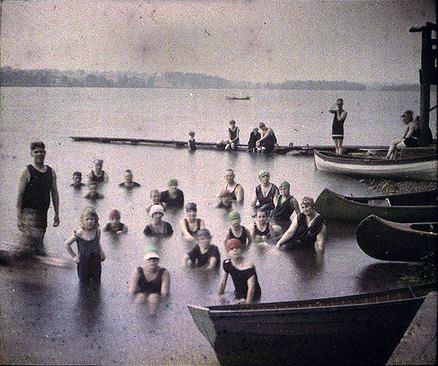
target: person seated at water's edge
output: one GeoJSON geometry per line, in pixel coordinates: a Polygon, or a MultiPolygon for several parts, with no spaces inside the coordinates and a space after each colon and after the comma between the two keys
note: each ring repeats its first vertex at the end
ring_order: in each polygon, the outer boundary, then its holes
{"type": "Polygon", "coordinates": [[[211,242],[212,237],[208,229],[199,229],[197,237],[197,242],[194,246],[191,251],[186,254],[183,258],[183,265],[191,267],[199,267],[204,269],[209,270],[217,268],[220,262],[220,255],[218,247],[216,245],[212,245],[211,242]]]}
{"type": "Polygon", "coordinates": [[[114,209],[110,211],[109,216],[110,222],[108,222],[105,226],[103,230],[104,232],[117,233],[115,234],[127,233],[128,229],[128,228],[125,224],[120,221],[121,219],[121,214],[119,210],[114,209]]]}
{"type": "Polygon", "coordinates": [[[244,200],[244,190],[242,186],[238,183],[235,182],[235,174],[233,170],[228,168],[225,172],[225,176],[224,176],[226,183],[225,190],[227,190],[230,194],[230,198],[232,202],[238,204],[242,204],[244,200]]]}
{"type": "Polygon", "coordinates": [[[241,218],[239,212],[235,211],[229,212],[228,218],[231,225],[225,237],[224,243],[226,243],[228,239],[237,238],[242,244],[242,249],[248,249],[252,241],[252,237],[250,232],[241,224],[241,218]]]}
{"type": "Polygon", "coordinates": [[[149,248],[145,254],[143,266],[137,268],[130,282],[129,291],[132,297],[132,301],[139,305],[146,304],[150,315],[156,315],[161,300],[169,295],[170,287],[170,275],[166,268],[160,267],[159,264],[160,258],[155,248],[149,248]]]}
{"type": "Polygon", "coordinates": [[[254,128],[250,134],[250,136],[248,142],[248,152],[255,152],[257,151],[257,147],[256,145],[257,141],[261,139],[261,133],[260,135],[259,130],[256,126],[256,128],[254,128]]]}
{"type": "Polygon", "coordinates": [[[228,135],[228,140],[226,141],[225,150],[236,150],[237,146],[238,146],[240,138],[240,131],[238,127],[237,128],[236,123],[233,119],[229,122],[228,135]]]}
{"type": "Polygon", "coordinates": [[[276,249],[305,248],[313,247],[318,253],[324,253],[325,247],[326,226],[322,217],[314,210],[314,200],[309,197],[304,197],[301,203],[301,208],[302,212],[297,215],[294,219],[288,230],[285,232],[276,245],[276,249]]]}
{"type": "Polygon", "coordinates": [[[241,304],[248,304],[259,301],[261,297],[261,288],[258,280],[255,266],[243,256],[242,244],[239,240],[234,238],[227,241],[225,246],[229,259],[224,260],[223,263],[224,274],[221,281],[218,295],[223,297],[226,286],[229,274],[230,275],[235,287],[234,295],[235,293],[236,303],[241,304]]]}
{"type": "Polygon", "coordinates": [[[262,243],[267,241],[275,236],[275,232],[272,226],[268,221],[268,217],[266,211],[261,208],[257,209],[255,221],[252,227],[250,232],[253,239],[255,243],[262,243]]]}
{"type": "Polygon", "coordinates": [[[142,186],[137,182],[133,181],[133,174],[131,170],[130,169],[126,169],[124,173],[124,181],[119,184],[119,187],[122,187],[128,189],[136,188],[142,186]]]}
{"type": "Polygon", "coordinates": [[[269,152],[273,152],[274,151],[276,146],[277,146],[277,139],[274,132],[271,128],[268,128],[262,121],[259,125],[259,129],[261,130],[261,138],[257,141],[256,142],[256,146],[259,151],[269,152]]]}
{"type": "Polygon", "coordinates": [[[298,215],[301,211],[298,202],[295,197],[290,194],[290,183],[284,180],[279,186],[279,191],[280,193],[275,208],[271,212],[271,222],[274,228],[279,234],[283,234],[286,229],[290,226],[291,222],[290,218],[294,212],[298,215]]]}
{"type": "Polygon", "coordinates": [[[108,176],[106,173],[103,169],[103,160],[99,159],[96,159],[92,162],[94,163],[94,167],[89,173],[87,177],[89,183],[93,182],[98,183],[104,183],[108,182],[108,176]]]}
{"type": "MultiPolygon", "coordinates": [[[[414,122],[413,117],[413,112],[410,110],[408,110],[403,113],[402,118],[403,121],[406,126],[404,134],[402,139],[397,139],[392,141],[385,158],[388,159],[396,159],[396,151],[402,149],[406,147],[414,147],[419,146],[421,136],[422,132],[420,126],[420,121],[418,116],[414,122]]],[[[426,144],[429,144],[432,140],[432,134],[429,128],[427,134],[428,138],[427,139],[426,144]]]]}
{"type": "Polygon", "coordinates": [[[188,133],[189,137],[187,144],[189,151],[195,151],[197,149],[195,137],[195,132],[193,131],[191,131],[188,133]]]}
{"type": "Polygon", "coordinates": [[[104,195],[98,192],[97,189],[97,183],[93,182],[90,182],[88,185],[88,192],[83,197],[91,200],[95,200],[104,198],[104,195]]]}
{"type": "Polygon", "coordinates": [[[276,205],[278,201],[278,190],[277,186],[270,182],[270,173],[266,171],[260,171],[258,176],[261,183],[255,189],[251,203],[251,207],[254,209],[259,208],[264,208],[268,215],[269,215],[276,205]]]}
{"type": "Polygon", "coordinates": [[[86,185],[83,183],[82,182],[82,173],[78,171],[75,171],[72,176],[72,182],[70,185],[70,186],[76,188],[74,189],[79,189],[86,185]]]}
{"type": "Polygon", "coordinates": [[[173,229],[170,223],[163,220],[162,219],[164,215],[164,208],[160,205],[154,205],[149,209],[149,214],[152,219],[151,223],[146,226],[143,232],[146,236],[165,237],[170,237],[173,233],[173,229]]]}
{"type": "Polygon", "coordinates": [[[160,198],[160,192],[156,189],[154,189],[150,191],[150,194],[151,204],[146,207],[146,211],[149,215],[150,210],[153,205],[161,205],[160,198]]]}
{"type": "Polygon", "coordinates": [[[192,202],[188,202],[185,207],[185,212],[186,216],[182,219],[180,223],[181,233],[183,237],[187,242],[191,243],[195,243],[197,239],[197,234],[200,229],[205,229],[205,224],[203,219],[197,218],[197,205],[192,202]]]}
{"type": "Polygon", "coordinates": [[[87,283],[91,281],[98,286],[101,280],[101,262],[105,260],[105,255],[100,243],[100,239],[99,218],[94,208],[90,207],[86,207],[82,212],[80,219],[80,228],[74,231],[72,236],[64,242],[67,251],[72,257],[75,263],[77,263],[77,271],[79,279],[81,283],[87,283]],[[75,242],[77,242],[78,252],[77,254],[73,251],[71,246],[75,242]]]}
{"type": "Polygon", "coordinates": [[[342,147],[344,135],[344,123],[346,119],[347,115],[347,111],[343,110],[343,99],[339,98],[334,105],[330,108],[329,112],[334,114],[332,126],[332,138],[335,143],[335,154],[341,155],[343,151],[343,145],[342,147]]]}
{"type": "Polygon", "coordinates": [[[160,202],[164,209],[171,208],[180,208],[184,207],[184,195],[182,191],[178,187],[178,181],[175,179],[171,179],[168,183],[168,190],[164,191],[160,193],[160,202]]]}

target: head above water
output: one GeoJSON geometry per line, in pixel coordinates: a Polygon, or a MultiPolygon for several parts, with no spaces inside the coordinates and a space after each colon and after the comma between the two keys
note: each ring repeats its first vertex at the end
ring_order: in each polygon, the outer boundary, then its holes
{"type": "Polygon", "coordinates": [[[31,152],[36,149],[39,148],[43,150],[45,150],[45,144],[43,142],[39,141],[34,141],[36,142],[31,142],[30,145],[30,150],[31,152]]]}
{"type": "Polygon", "coordinates": [[[238,211],[231,211],[228,215],[228,217],[229,221],[240,220],[241,218],[241,217],[238,211]]]}
{"type": "Polygon", "coordinates": [[[267,171],[263,170],[259,172],[258,176],[259,180],[262,180],[263,177],[268,177],[268,178],[270,177],[270,173],[267,171]]]}
{"type": "Polygon", "coordinates": [[[133,178],[133,174],[131,170],[130,169],[126,169],[124,173],[124,177],[125,181],[130,182],[131,182],[133,178]]]}
{"type": "Polygon", "coordinates": [[[154,202],[159,203],[160,195],[160,194],[159,190],[155,189],[154,189],[150,191],[150,197],[154,202]]]}
{"type": "Polygon", "coordinates": [[[168,182],[168,187],[175,187],[175,189],[178,185],[178,180],[173,178],[174,179],[170,179],[168,182]]]}
{"type": "Polygon", "coordinates": [[[152,205],[152,207],[150,209],[149,213],[151,217],[154,217],[154,215],[159,215],[161,218],[164,214],[164,210],[162,206],[160,205],[152,205]]]}
{"type": "Polygon", "coordinates": [[[235,238],[230,238],[232,239],[228,239],[225,245],[227,253],[233,249],[242,249],[242,244],[240,240],[235,238]]]}
{"type": "Polygon", "coordinates": [[[193,202],[190,202],[185,205],[185,210],[186,212],[191,211],[195,211],[196,213],[197,209],[197,205],[193,202]]]}
{"type": "Polygon", "coordinates": [[[103,165],[103,160],[101,159],[94,159],[94,161],[93,162],[96,167],[100,166],[101,168],[103,165]]]}
{"type": "Polygon", "coordinates": [[[112,209],[109,214],[109,219],[112,220],[119,220],[121,219],[121,215],[120,211],[116,209],[112,209]]]}
{"type": "Polygon", "coordinates": [[[313,208],[315,204],[313,198],[306,196],[302,199],[301,205],[304,205],[309,206],[313,208]]]}
{"type": "Polygon", "coordinates": [[[205,237],[209,239],[213,238],[212,237],[211,234],[209,230],[205,228],[206,229],[202,229],[198,230],[197,235],[198,239],[202,239],[200,238],[205,237]]]}

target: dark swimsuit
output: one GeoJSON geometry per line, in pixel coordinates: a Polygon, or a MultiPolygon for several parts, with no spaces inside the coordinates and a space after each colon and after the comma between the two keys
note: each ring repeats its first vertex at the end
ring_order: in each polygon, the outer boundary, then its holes
{"type": "Polygon", "coordinates": [[[230,274],[234,284],[235,288],[234,292],[237,299],[247,298],[248,288],[248,279],[255,275],[256,283],[254,295],[254,300],[259,300],[261,296],[261,289],[258,281],[257,274],[254,267],[249,268],[244,270],[239,270],[232,264],[230,259],[228,259],[223,262],[223,268],[226,273],[230,274]]]}
{"type": "Polygon", "coordinates": [[[256,223],[254,223],[254,234],[258,236],[265,236],[270,237],[270,231],[269,224],[267,225],[265,230],[264,231],[260,231],[258,228],[256,223]]]}
{"type": "Polygon", "coordinates": [[[187,253],[187,254],[192,262],[194,264],[198,267],[201,267],[209,263],[210,258],[213,257],[217,259],[216,267],[217,266],[218,266],[220,262],[220,254],[217,246],[213,245],[204,253],[202,253],[198,244],[196,244],[191,251],[187,253]]]}
{"type": "Polygon", "coordinates": [[[265,140],[261,141],[260,145],[266,148],[266,152],[272,152],[275,148],[275,144],[277,143],[277,139],[274,132],[271,133],[265,140]]]}
{"type": "Polygon", "coordinates": [[[239,240],[245,246],[243,247],[247,247],[248,242],[248,238],[245,227],[243,225],[242,227],[242,233],[240,237],[236,237],[233,232],[231,228],[229,229],[228,236],[229,239],[235,238],[239,240]]]}
{"type": "Polygon", "coordinates": [[[137,270],[139,274],[139,276],[136,289],[135,294],[140,293],[152,294],[155,293],[161,293],[162,279],[163,274],[166,269],[164,268],[160,268],[158,273],[156,277],[151,282],[146,279],[144,271],[142,267],[138,267],[137,270]]]}
{"type": "Polygon", "coordinates": [[[279,191],[276,185],[272,184],[271,183],[271,188],[266,196],[264,196],[260,185],[259,184],[256,188],[256,195],[258,203],[257,208],[264,208],[268,215],[270,214],[270,211],[274,209],[274,205],[273,201],[275,193],[279,191]]]}
{"type": "Polygon", "coordinates": [[[339,121],[337,117],[337,112],[335,112],[334,115],[332,127],[332,138],[335,139],[343,139],[344,135],[344,122],[339,121]]]}
{"type": "Polygon", "coordinates": [[[170,197],[169,191],[167,190],[160,193],[160,202],[162,203],[166,203],[166,208],[182,208],[184,205],[184,195],[182,191],[178,189],[177,189],[175,198],[170,197]]]}
{"type": "Polygon", "coordinates": [[[114,232],[123,231],[123,230],[125,226],[122,222],[118,223],[114,226],[112,226],[112,223],[107,223],[104,228],[104,231],[110,232],[114,232]]]}
{"type": "Polygon", "coordinates": [[[172,235],[173,233],[173,229],[170,223],[163,221],[163,232],[157,232],[153,226],[152,224],[148,224],[145,228],[143,232],[146,236],[164,237],[168,237],[172,235]]]}
{"type": "MultiPolygon", "coordinates": [[[[230,139],[232,142],[235,138],[236,140],[237,134],[238,136],[239,129],[237,126],[233,132],[229,127],[228,132],[229,130],[230,139]]],[[[232,143],[238,144],[239,142],[239,138],[232,143]]]]}
{"type": "Polygon", "coordinates": [[[194,231],[191,230],[190,227],[188,220],[185,217],[184,220],[185,226],[190,235],[195,236],[200,229],[201,221],[201,219],[196,219],[196,230],[194,231]]]}
{"type": "Polygon", "coordinates": [[[294,208],[292,207],[290,203],[293,197],[293,196],[288,197],[286,200],[282,201],[283,196],[280,195],[277,205],[272,211],[271,213],[271,217],[275,223],[283,228],[290,225],[291,221],[290,218],[294,212],[294,208]]]}
{"type": "Polygon", "coordinates": [[[286,249],[296,247],[313,247],[316,241],[317,236],[321,231],[324,224],[324,220],[319,214],[315,217],[310,226],[307,226],[306,217],[303,212],[297,215],[298,228],[294,234],[287,242],[283,243],[282,247],[286,249]]]}
{"type": "Polygon", "coordinates": [[[414,130],[411,136],[412,137],[406,138],[403,140],[406,146],[409,147],[415,147],[419,145],[421,134],[421,129],[420,129],[417,124],[417,128],[415,129],[414,130]]]}
{"type": "MultiPolygon", "coordinates": [[[[237,201],[237,197],[236,196],[235,191],[238,186],[240,186],[240,184],[236,184],[232,192],[230,192],[230,200],[235,201],[237,201]]],[[[226,190],[228,191],[228,183],[226,186],[226,190]]]]}
{"type": "Polygon", "coordinates": [[[97,230],[94,238],[90,240],[86,240],[78,236],[76,238],[77,246],[78,248],[79,262],[77,265],[77,271],[80,282],[91,280],[95,282],[100,282],[101,274],[101,261],[100,240],[100,236],[97,230]]]}
{"type": "Polygon", "coordinates": [[[94,170],[92,170],[89,176],[89,181],[92,182],[100,183],[104,182],[105,176],[105,172],[103,169],[100,176],[95,175],[94,170]]]}

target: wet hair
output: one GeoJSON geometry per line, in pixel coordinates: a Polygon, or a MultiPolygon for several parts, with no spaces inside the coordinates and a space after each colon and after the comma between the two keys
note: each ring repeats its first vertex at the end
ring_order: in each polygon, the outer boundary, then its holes
{"type": "Polygon", "coordinates": [[[261,122],[259,124],[259,128],[261,129],[266,127],[265,123],[261,122]]]}
{"type": "Polygon", "coordinates": [[[314,203],[315,205],[313,198],[306,196],[304,197],[303,198],[301,204],[305,204],[305,203],[311,206],[312,207],[314,207],[314,203]]]}
{"type": "Polygon", "coordinates": [[[110,220],[115,219],[119,219],[121,218],[121,214],[119,210],[115,209],[112,209],[109,214],[109,218],[110,220]]]}
{"type": "Polygon", "coordinates": [[[126,169],[125,172],[126,173],[132,174],[132,171],[130,169],[126,169]]]}
{"type": "Polygon", "coordinates": [[[228,123],[230,124],[234,124],[237,122],[234,120],[232,120],[228,123]]]}
{"type": "Polygon", "coordinates": [[[93,207],[89,206],[91,207],[85,207],[82,212],[80,218],[80,225],[84,230],[85,226],[85,222],[84,221],[87,216],[92,216],[95,220],[95,225],[94,229],[98,227],[99,225],[99,218],[96,211],[93,207]]]}
{"type": "Polygon", "coordinates": [[[267,215],[268,212],[264,206],[257,208],[256,213],[260,213],[258,212],[265,213],[267,215]]]}
{"type": "Polygon", "coordinates": [[[74,171],[76,172],[73,172],[73,177],[78,176],[82,178],[82,173],[78,171],[74,171]]]}
{"type": "Polygon", "coordinates": [[[157,189],[152,189],[150,192],[150,198],[152,198],[152,196],[156,193],[160,194],[159,190],[157,189]]]}
{"type": "Polygon", "coordinates": [[[103,160],[101,159],[94,159],[93,162],[95,165],[103,165],[103,160]]]}
{"type": "Polygon", "coordinates": [[[342,102],[343,104],[343,101],[344,103],[343,98],[338,98],[336,102],[342,102]]]}
{"type": "Polygon", "coordinates": [[[195,136],[195,132],[193,131],[191,131],[187,134],[192,137],[195,136]]]}
{"type": "Polygon", "coordinates": [[[186,213],[188,211],[197,211],[197,206],[194,202],[190,202],[185,205],[185,209],[186,213]]]}
{"type": "Polygon", "coordinates": [[[403,113],[402,117],[403,117],[406,115],[412,116],[410,117],[413,118],[413,111],[411,110],[407,110],[403,113]]]}
{"type": "Polygon", "coordinates": [[[30,150],[32,151],[36,149],[37,148],[43,148],[41,149],[45,150],[45,144],[43,142],[39,141],[34,141],[36,142],[31,142],[30,145],[30,150]]]}

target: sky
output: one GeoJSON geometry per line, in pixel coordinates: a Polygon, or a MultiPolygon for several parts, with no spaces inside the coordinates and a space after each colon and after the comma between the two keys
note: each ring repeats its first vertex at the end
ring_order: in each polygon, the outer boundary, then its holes
{"type": "Polygon", "coordinates": [[[203,73],[238,81],[265,82],[281,82],[287,80],[344,80],[369,83],[374,82],[417,83],[420,63],[421,39],[420,33],[409,33],[409,27],[424,25],[426,21],[436,22],[434,0],[380,1],[292,1],[282,0],[222,1],[216,0],[194,1],[121,1],[89,0],[35,1],[5,0],[2,4],[1,35],[1,66],[32,69],[52,68],[61,70],[120,71],[132,71],[150,74],[172,71],[203,73]]]}

